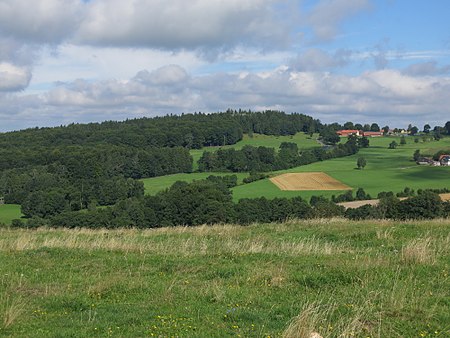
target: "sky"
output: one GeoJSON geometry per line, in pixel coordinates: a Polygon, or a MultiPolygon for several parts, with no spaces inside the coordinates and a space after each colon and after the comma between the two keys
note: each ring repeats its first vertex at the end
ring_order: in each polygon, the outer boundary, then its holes
{"type": "Polygon", "coordinates": [[[216,112],[231,109],[248,109],[255,111],[273,109],[310,115],[326,123],[338,122],[377,123],[381,126],[404,127],[411,123],[422,129],[425,124],[444,125],[450,118],[450,2],[445,0],[128,0],[0,0],[0,131],[81,123],[197,112],[216,112]]]}

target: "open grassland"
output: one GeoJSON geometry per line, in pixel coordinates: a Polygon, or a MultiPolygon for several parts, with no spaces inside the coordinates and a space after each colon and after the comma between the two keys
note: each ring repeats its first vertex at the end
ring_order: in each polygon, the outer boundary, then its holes
{"type": "MultiPolygon", "coordinates": [[[[361,149],[357,155],[329,160],[273,173],[272,176],[284,173],[307,172],[324,172],[339,181],[356,189],[360,187],[375,197],[380,191],[390,191],[399,192],[407,186],[414,189],[441,188],[450,188],[450,167],[441,167],[419,166],[411,159],[415,149],[420,149],[422,153],[432,154],[441,149],[450,149],[450,138],[445,138],[440,141],[414,143],[412,137],[407,137],[407,144],[394,149],[388,149],[389,143],[395,140],[400,144],[400,138],[390,137],[370,139],[370,147],[361,149]],[[362,155],[367,161],[367,166],[362,170],[356,169],[356,161],[362,155]]],[[[329,197],[334,194],[339,194],[346,191],[325,191],[321,192],[315,191],[282,191],[267,179],[249,184],[233,188],[233,195],[235,200],[264,196],[268,198],[301,196],[308,199],[313,195],[321,194],[329,197]]]]}
{"type": "MultiPolygon", "coordinates": [[[[272,177],[278,175],[286,173],[311,172],[323,172],[347,185],[356,189],[360,187],[375,197],[380,191],[390,191],[399,192],[407,186],[414,189],[441,188],[450,188],[450,167],[439,167],[419,166],[411,159],[415,149],[420,149],[422,154],[432,155],[439,150],[450,149],[450,136],[439,141],[434,141],[414,143],[414,137],[406,137],[407,144],[394,149],[388,149],[389,144],[394,140],[400,145],[400,137],[370,138],[370,147],[362,149],[356,155],[319,162],[286,170],[270,173],[272,177]],[[358,156],[363,156],[367,161],[367,166],[362,170],[355,169],[358,156]]],[[[345,192],[345,190],[339,191],[291,191],[281,190],[267,179],[232,188],[234,201],[244,198],[266,197],[270,199],[277,197],[290,197],[301,196],[307,199],[314,195],[323,195],[327,197],[345,192]]],[[[143,180],[147,194],[153,194],[170,186],[178,180],[188,181],[205,178],[211,174],[216,175],[225,175],[234,173],[195,173],[191,174],[181,174],[152,178],[143,180]]],[[[279,137],[259,135],[254,135],[255,140],[264,140],[267,146],[276,146],[283,141],[289,141],[289,137],[279,137]]],[[[301,133],[292,137],[297,140],[300,148],[313,147],[316,141],[301,133]]],[[[238,143],[235,147],[240,148],[251,139],[246,136],[244,140],[238,143]]],[[[238,173],[239,182],[248,174],[238,173]]],[[[200,155],[204,150],[199,150],[200,155]]],[[[263,145],[262,141],[259,145],[263,145]]]]}
{"type": "Polygon", "coordinates": [[[179,181],[191,182],[195,180],[199,180],[204,179],[211,175],[219,176],[232,175],[236,175],[238,178],[238,184],[241,183],[244,178],[248,176],[248,173],[217,173],[215,172],[201,173],[197,173],[181,174],[176,174],[144,179],[142,181],[144,184],[145,193],[150,195],[154,195],[159,192],[168,188],[176,182],[179,181]]]}
{"type": "Polygon", "coordinates": [[[21,217],[22,217],[21,209],[20,205],[6,204],[4,205],[0,205],[0,224],[3,224],[10,225],[13,219],[17,219],[21,217]]]}
{"type": "Polygon", "coordinates": [[[346,220],[335,219],[255,225],[244,227],[226,225],[146,230],[65,230],[39,229],[35,231],[0,229],[0,336],[25,337],[263,337],[308,337],[313,330],[325,337],[448,337],[450,333],[450,220],[427,222],[350,222],[346,220]]]}
{"type": "Polygon", "coordinates": [[[202,149],[194,149],[190,151],[190,153],[194,161],[194,170],[198,169],[197,163],[204,151],[216,151],[219,149],[228,149],[232,148],[237,149],[241,149],[245,146],[248,145],[256,147],[263,146],[278,149],[283,142],[287,142],[296,143],[299,149],[310,149],[319,147],[320,145],[317,141],[318,134],[315,134],[311,137],[303,133],[298,133],[294,135],[284,136],[274,136],[259,134],[255,134],[251,137],[244,133],[243,139],[234,145],[230,145],[213,147],[206,147],[202,149]]]}

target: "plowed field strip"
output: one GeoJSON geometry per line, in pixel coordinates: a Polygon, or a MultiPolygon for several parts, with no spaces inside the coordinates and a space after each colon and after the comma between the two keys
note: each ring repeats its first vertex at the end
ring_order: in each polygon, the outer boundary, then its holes
{"type": "Polygon", "coordinates": [[[298,191],[305,190],[347,190],[352,188],[338,181],[326,174],[321,172],[313,172],[309,173],[293,173],[283,174],[269,179],[282,190],[298,191]]]}

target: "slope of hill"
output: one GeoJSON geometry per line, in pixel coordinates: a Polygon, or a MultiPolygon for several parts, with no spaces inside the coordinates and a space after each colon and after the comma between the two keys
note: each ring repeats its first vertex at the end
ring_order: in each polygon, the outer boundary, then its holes
{"type": "Polygon", "coordinates": [[[276,224],[257,224],[246,227],[226,225],[148,230],[62,230],[40,229],[36,231],[0,229],[0,336],[63,336],[90,337],[94,336],[207,337],[230,336],[257,337],[300,337],[314,330],[324,337],[385,337],[450,336],[449,302],[450,222],[441,220],[430,222],[358,222],[336,219],[276,224]]]}

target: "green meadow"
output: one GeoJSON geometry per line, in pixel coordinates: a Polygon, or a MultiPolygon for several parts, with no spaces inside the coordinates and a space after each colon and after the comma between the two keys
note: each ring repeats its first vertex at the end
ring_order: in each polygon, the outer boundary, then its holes
{"type": "MultiPolygon", "coordinates": [[[[272,173],[273,176],[288,172],[324,172],[342,182],[355,189],[364,188],[366,192],[374,196],[383,191],[400,191],[407,187],[415,189],[439,188],[450,187],[450,167],[441,167],[419,166],[411,159],[415,149],[420,149],[423,154],[432,154],[442,149],[450,149],[450,137],[438,141],[414,143],[413,138],[407,138],[407,145],[399,146],[395,149],[388,149],[389,143],[395,140],[400,144],[400,139],[392,137],[370,139],[370,147],[361,149],[357,155],[320,162],[272,173]],[[361,156],[367,159],[367,166],[362,170],[357,170],[355,161],[361,156]]],[[[267,179],[249,184],[235,187],[233,191],[234,200],[263,196],[268,198],[301,196],[308,199],[313,195],[323,195],[329,197],[334,194],[339,194],[344,191],[281,191],[267,179]]]]}
{"type": "Polygon", "coordinates": [[[0,224],[4,224],[8,225],[11,224],[12,220],[20,218],[22,216],[21,209],[20,205],[6,204],[4,205],[0,205],[0,224]]]}
{"type": "Polygon", "coordinates": [[[311,137],[303,133],[299,133],[289,136],[274,136],[259,134],[255,134],[251,137],[244,133],[243,139],[234,145],[229,145],[218,147],[208,147],[201,149],[194,149],[189,152],[193,158],[194,162],[194,170],[198,169],[197,162],[201,157],[204,151],[215,151],[219,149],[228,149],[232,148],[237,149],[241,149],[245,146],[248,145],[256,147],[261,146],[267,147],[271,147],[277,149],[280,147],[281,143],[286,142],[296,143],[300,149],[309,149],[321,146],[316,140],[318,136],[317,133],[311,137]]]}
{"type": "MultiPolygon", "coordinates": [[[[431,155],[442,149],[450,149],[450,138],[445,138],[439,141],[433,141],[423,142],[421,138],[419,143],[415,143],[413,137],[406,137],[406,144],[399,146],[395,149],[388,149],[389,143],[395,141],[400,144],[400,137],[370,138],[370,147],[362,149],[356,155],[319,162],[282,171],[269,173],[273,176],[288,172],[324,172],[350,186],[356,189],[360,187],[375,197],[380,191],[400,191],[407,187],[414,189],[441,188],[450,188],[450,167],[441,167],[419,166],[411,159],[415,149],[420,149],[422,154],[431,155]],[[359,156],[366,158],[367,166],[362,170],[356,169],[356,161],[359,156]]],[[[251,198],[264,196],[268,198],[301,196],[308,199],[313,195],[323,195],[328,197],[342,193],[344,191],[282,191],[267,179],[233,188],[233,197],[236,201],[242,198],[251,198]]],[[[189,181],[206,177],[211,174],[224,175],[231,173],[194,173],[192,174],[180,174],[143,180],[148,194],[153,194],[171,185],[177,180],[184,180],[189,181]]],[[[275,146],[283,141],[287,141],[289,137],[276,137],[255,135],[252,139],[245,137],[245,143],[251,141],[253,145],[275,146]]],[[[317,145],[316,141],[307,137],[302,132],[293,137],[298,143],[299,147],[303,149],[317,145]]],[[[246,174],[239,173],[239,182],[246,174]]],[[[243,146],[242,141],[235,146],[239,148],[243,146]]]]}
{"type": "Polygon", "coordinates": [[[256,224],[249,226],[222,225],[187,228],[100,230],[39,229],[33,230],[0,228],[0,336],[11,337],[284,337],[310,337],[311,332],[317,332],[323,337],[450,337],[450,236],[450,221],[444,220],[405,223],[381,221],[359,222],[337,219],[326,220],[295,221],[279,224],[256,224]]]}
{"type": "MultiPolygon", "coordinates": [[[[144,179],[142,180],[144,184],[145,192],[147,194],[154,195],[158,192],[164,190],[168,188],[176,182],[179,181],[191,182],[195,180],[199,180],[204,179],[211,175],[221,176],[230,175],[234,175],[234,173],[214,173],[216,172],[201,173],[195,172],[197,173],[181,174],[176,174],[144,179]]],[[[248,176],[248,173],[237,173],[235,174],[238,178],[238,182],[242,183],[242,179],[248,176]]]]}

